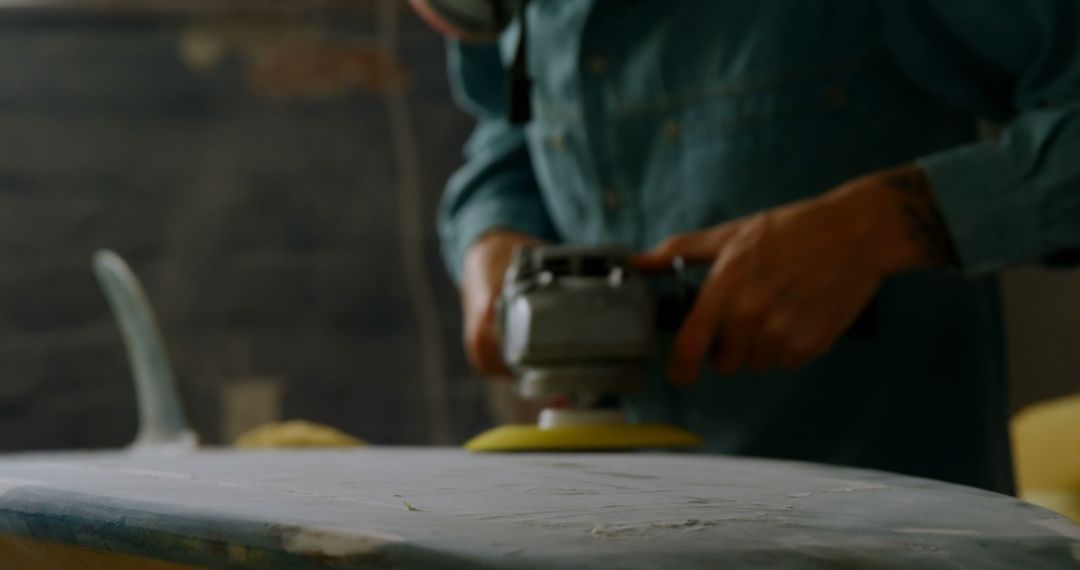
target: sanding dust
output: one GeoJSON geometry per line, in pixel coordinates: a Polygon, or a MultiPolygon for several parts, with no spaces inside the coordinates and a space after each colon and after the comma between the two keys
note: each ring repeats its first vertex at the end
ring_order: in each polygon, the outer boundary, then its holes
{"type": "Polygon", "coordinates": [[[281,528],[282,545],[286,552],[310,555],[340,557],[374,553],[384,544],[402,541],[401,537],[383,532],[346,529],[295,527],[281,528]]]}
{"type": "Polygon", "coordinates": [[[935,535],[946,536],[977,536],[980,534],[977,530],[965,529],[937,528],[896,528],[894,532],[909,534],[935,535]]]}
{"type": "Polygon", "coordinates": [[[709,520],[687,519],[679,521],[664,521],[642,524],[629,524],[625,525],[609,524],[596,525],[590,529],[589,534],[601,538],[639,537],[651,534],[661,530],[679,530],[688,531],[697,530],[718,525],[717,521],[709,520]]]}

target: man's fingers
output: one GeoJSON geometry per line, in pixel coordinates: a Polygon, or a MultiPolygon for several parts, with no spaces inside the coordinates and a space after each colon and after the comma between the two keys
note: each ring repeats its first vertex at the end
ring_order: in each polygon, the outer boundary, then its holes
{"type": "Polygon", "coordinates": [[[730,236],[733,228],[725,225],[710,229],[676,235],[669,238],[648,252],[632,257],[631,262],[638,269],[646,272],[670,270],[673,261],[677,256],[690,264],[699,264],[710,263],[715,259],[730,236]]]}
{"type": "Polygon", "coordinates": [[[804,335],[793,339],[788,343],[785,351],[778,356],[775,365],[788,370],[794,370],[802,367],[826,353],[831,346],[831,342],[824,341],[824,337],[816,337],[808,335],[804,335]]]}
{"type": "Polygon", "coordinates": [[[698,376],[702,362],[714,344],[718,331],[730,316],[730,300],[728,283],[736,276],[730,260],[721,257],[713,265],[690,312],[684,321],[674,342],[668,368],[668,376],[675,384],[691,384],[698,376]]]}
{"type": "Polygon", "coordinates": [[[832,313],[804,319],[806,325],[800,327],[797,334],[790,339],[787,350],[778,364],[784,368],[793,369],[800,367],[826,354],[836,343],[839,338],[850,328],[869,302],[877,286],[875,281],[869,281],[865,287],[847,292],[845,296],[848,302],[836,304],[832,313]]]}
{"type": "Polygon", "coordinates": [[[799,368],[821,357],[829,351],[857,318],[873,291],[872,287],[864,291],[850,291],[845,296],[845,302],[831,304],[829,312],[822,312],[821,304],[799,311],[798,326],[792,329],[787,337],[784,348],[773,365],[791,370],[799,368]]]}
{"type": "Polygon", "coordinates": [[[745,332],[733,332],[729,331],[718,335],[713,347],[713,364],[717,371],[723,374],[734,374],[741,368],[746,360],[751,345],[749,335],[745,332]]]}
{"type": "Polygon", "coordinates": [[[484,375],[490,378],[505,378],[512,377],[512,372],[505,363],[502,353],[500,343],[495,339],[493,335],[488,334],[485,341],[480,345],[480,369],[484,375]]]}
{"type": "Polygon", "coordinates": [[[488,295],[483,300],[473,299],[473,304],[467,304],[465,339],[466,354],[471,366],[481,375],[490,378],[505,378],[512,374],[502,358],[501,344],[496,335],[494,320],[495,308],[488,295]]]}
{"type": "Polygon", "coordinates": [[[788,338],[783,351],[778,357],[774,365],[789,370],[800,368],[822,356],[830,350],[844,329],[837,325],[837,320],[832,316],[820,316],[816,319],[806,318],[805,323],[788,338]]]}
{"type": "MultiPolygon", "coordinates": [[[[717,336],[717,344],[714,350],[714,364],[719,372],[727,374],[735,373],[746,363],[759,339],[758,332],[767,313],[771,297],[762,289],[746,289],[739,296],[729,300],[730,309],[720,325],[720,330],[717,336]]],[[[736,271],[739,267],[729,266],[727,271],[736,271]]],[[[730,295],[732,291],[728,290],[723,294],[730,295]]],[[[728,281],[735,282],[730,276],[728,281]]]]}
{"type": "Polygon", "coordinates": [[[716,287],[708,286],[703,288],[693,307],[680,328],[673,345],[668,367],[668,377],[674,383],[684,385],[691,384],[698,376],[701,364],[713,343],[721,316],[724,310],[722,296],[718,295],[716,287]]]}
{"type": "Polygon", "coordinates": [[[679,331],[672,349],[671,361],[667,365],[667,376],[673,383],[681,385],[689,385],[698,379],[698,375],[701,370],[701,365],[713,336],[711,326],[700,317],[697,322],[688,320],[679,331]]]}
{"type": "Polygon", "coordinates": [[[747,367],[758,372],[764,372],[779,365],[784,356],[788,353],[791,340],[796,333],[793,327],[795,317],[793,312],[786,308],[774,307],[760,322],[760,327],[755,331],[753,345],[747,357],[746,362],[747,367]]]}
{"type": "Polygon", "coordinates": [[[477,372],[486,377],[508,377],[511,373],[503,359],[500,345],[490,325],[485,326],[481,325],[467,335],[466,344],[466,351],[471,365],[477,372]]]}
{"type": "Polygon", "coordinates": [[[494,327],[494,300],[501,290],[503,277],[515,251],[523,246],[541,243],[539,239],[525,234],[507,230],[496,229],[485,233],[470,246],[465,259],[461,289],[464,318],[464,340],[466,356],[476,372],[486,377],[505,378],[512,374],[503,361],[501,349],[494,327]]]}

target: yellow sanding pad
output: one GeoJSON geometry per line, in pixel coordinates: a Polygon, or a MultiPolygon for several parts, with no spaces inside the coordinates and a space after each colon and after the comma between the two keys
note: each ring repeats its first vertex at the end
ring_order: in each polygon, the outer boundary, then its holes
{"type": "Polygon", "coordinates": [[[701,438],[688,431],[667,424],[632,424],[610,425],[567,426],[542,429],[535,424],[501,426],[482,433],[466,442],[465,449],[477,452],[623,450],[646,449],[678,449],[698,447],[702,444],[701,438]]]}

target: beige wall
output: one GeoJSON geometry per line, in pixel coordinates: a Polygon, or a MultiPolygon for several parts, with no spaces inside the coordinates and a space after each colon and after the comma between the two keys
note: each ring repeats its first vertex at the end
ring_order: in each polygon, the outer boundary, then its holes
{"type": "Polygon", "coordinates": [[[1004,300],[1013,408],[1018,409],[1029,403],[1069,393],[1080,392],[1080,270],[1066,271],[1054,271],[1024,268],[1008,272],[1004,279],[1004,300]]]}

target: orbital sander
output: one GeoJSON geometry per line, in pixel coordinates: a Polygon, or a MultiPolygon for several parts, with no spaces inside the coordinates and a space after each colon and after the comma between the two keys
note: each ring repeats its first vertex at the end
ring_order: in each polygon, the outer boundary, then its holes
{"type": "Polygon", "coordinates": [[[629,250],[616,247],[541,245],[519,249],[508,269],[500,297],[496,305],[496,325],[504,359],[516,376],[521,397],[562,403],[542,410],[537,424],[499,426],[470,439],[464,446],[472,451],[624,450],[658,448],[691,448],[702,444],[698,436],[672,425],[655,423],[631,424],[618,404],[621,396],[641,389],[645,381],[647,363],[656,353],[656,332],[665,322],[685,312],[692,299],[687,285],[679,285],[673,297],[656,298],[647,280],[631,267],[629,250]]]}

